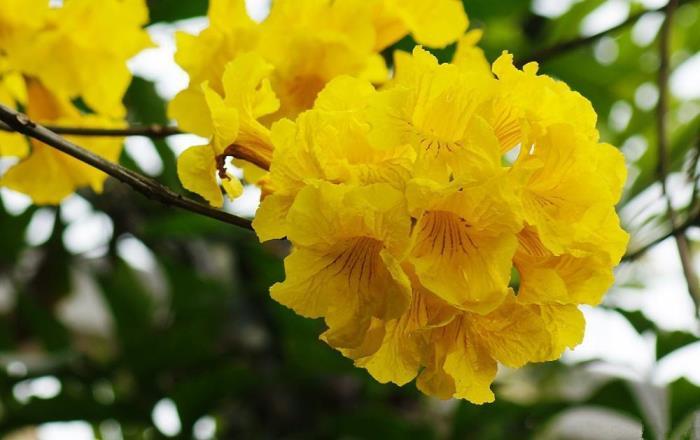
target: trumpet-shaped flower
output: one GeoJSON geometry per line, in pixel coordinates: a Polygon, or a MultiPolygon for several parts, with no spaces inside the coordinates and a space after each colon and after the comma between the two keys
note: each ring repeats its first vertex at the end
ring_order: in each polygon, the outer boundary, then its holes
{"type": "Polygon", "coordinates": [[[476,110],[491,94],[494,88],[495,80],[476,73],[465,71],[454,65],[439,65],[436,58],[418,46],[411,57],[403,56],[397,59],[397,73],[391,87],[380,92],[370,107],[371,140],[374,144],[383,148],[406,144],[411,145],[418,154],[419,173],[432,178],[445,178],[469,161],[461,160],[468,143],[479,140],[470,139],[470,130],[476,110]]]}
{"type": "Polygon", "coordinates": [[[228,65],[224,73],[222,86],[225,96],[221,96],[205,82],[202,87],[212,126],[211,144],[202,146],[194,146],[185,151],[178,159],[178,174],[184,187],[199,194],[215,206],[222,206],[223,198],[216,179],[217,174],[221,177],[224,188],[230,198],[237,198],[242,193],[242,186],[236,177],[229,175],[225,168],[224,159],[231,154],[230,149],[235,148],[237,153],[255,162],[269,163],[272,155],[272,148],[269,130],[259,122],[258,118],[277,110],[279,103],[271,89],[267,77],[272,67],[254,52],[242,55],[228,65]]]}
{"type": "Polygon", "coordinates": [[[490,388],[497,371],[497,361],[514,369],[530,362],[540,362],[558,358],[565,349],[577,345],[583,337],[583,317],[575,306],[542,306],[521,304],[511,292],[498,308],[485,315],[461,311],[449,305],[423,286],[407,267],[413,288],[411,302],[405,313],[397,319],[385,321],[374,319],[359,348],[341,350],[345,355],[355,360],[356,365],[365,368],[380,382],[392,382],[402,385],[417,377],[417,387],[427,394],[442,398],[463,398],[475,403],[493,402],[494,396],[490,388]]]}
{"type": "Polygon", "coordinates": [[[168,112],[171,118],[176,119],[181,128],[204,137],[211,137],[213,129],[212,122],[202,87],[202,83],[207,83],[211,89],[220,95],[224,95],[223,76],[226,66],[240,54],[253,50],[257,44],[259,33],[257,26],[247,15],[244,0],[211,0],[208,15],[210,26],[196,36],[180,31],[176,35],[177,51],[174,59],[188,74],[190,79],[188,88],[182,91],[169,103],[168,112]]]}
{"type": "Polygon", "coordinates": [[[368,102],[376,92],[367,82],[349,77],[339,77],[331,82],[318,97],[314,109],[301,114],[295,122],[284,120],[274,124],[272,131],[274,150],[273,159],[266,185],[273,192],[264,197],[261,208],[254,221],[254,227],[262,240],[285,237],[285,217],[298,192],[310,182],[318,180],[359,185],[386,183],[401,191],[411,176],[415,154],[409,146],[401,146],[391,149],[377,149],[368,142],[369,127],[364,114],[368,102]]]}
{"type": "Polygon", "coordinates": [[[492,69],[498,80],[499,93],[495,94],[492,99],[483,105],[481,111],[483,115],[492,125],[502,143],[503,152],[509,151],[521,143],[525,145],[527,136],[539,136],[545,134],[548,126],[560,123],[572,125],[577,132],[595,142],[600,138],[596,128],[597,116],[590,102],[580,94],[573,91],[564,83],[543,75],[537,75],[538,67],[537,63],[527,63],[521,72],[513,64],[513,55],[504,52],[494,63],[492,69]]]}
{"type": "MultiPolygon", "coordinates": [[[[88,186],[100,193],[107,175],[100,171],[36,140],[31,140],[31,152],[21,156],[21,160],[7,171],[0,179],[0,185],[27,194],[38,204],[57,204],[78,188],[88,186]]],[[[82,127],[110,127],[115,128],[124,127],[123,123],[106,117],[94,115],[81,115],[66,98],[57,97],[35,81],[29,81],[27,91],[27,114],[37,122],[82,127]]],[[[110,161],[116,162],[122,149],[122,139],[113,137],[92,137],[88,139],[67,136],[68,140],[76,143],[110,161]]]]}
{"type": "MultiPolygon", "coordinates": [[[[143,0],[104,0],[97,8],[92,0],[72,0],[57,8],[50,8],[48,2],[43,2],[45,10],[42,15],[45,19],[41,26],[31,38],[26,39],[20,47],[15,47],[11,54],[12,68],[37,78],[54,92],[72,98],[81,97],[88,106],[98,113],[114,117],[123,117],[125,112],[121,101],[132,77],[125,62],[150,44],[150,39],[142,27],[148,20],[148,10],[143,0]]],[[[29,15],[23,9],[26,2],[22,2],[22,14],[29,15]]]]}
{"type": "Polygon", "coordinates": [[[459,180],[442,185],[423,179],[416,179],[409,184],[406,195],[412,213],[417,220],[413,248],[409,260],[414,266],[421,283],[450,304],[462,309],[478,313],[487,313],[496,308],[506,298],[513,260],[517,244],[516,235],[522,224],[522,217],[519,211],[517,195],[510,186],[507,174],[503,173],[476,183],[464,183],[459,180]]]}
{"type": "Polygon", "coordinates": [[[514,258],[514,265],[517,269],[520,277],[518,293],[518,300],[523,303],[542,304],[584,304],[595,305],[599,304],[604,294],[612,284],[614,280],[609,261],[605,256],[596,255],[577,257],[569,254],[555,255],[545,247],[532,227],[528,226],[521,231],[518,236],[518,250],[514,258]]]}
{"type": "MultiPolygon", "coordinates": [[[[125,124],[117,119],[125,115],[122,99],[131,79],[126,61],[151,43],[143,27],[148,20],[147,9],[144,0],[107,0],[97,5],[90,0],[72,0],[54,8],[42,0],[7,0],[0,9],[0,103],[15,108],[23,108],[38,122],[81,127],[119,128],[125,124]],[[70,102],[79,98],[90,110],[85,114],[70,102]]],[[[22,159],[2,176],[0,184],[31,196],[37,204],[56,204],[79,187],[88,186],[100,192],[106,175],[37,141],[28,142],[24,136],[0,132],[0,156],[13,156],[22,159]]],[[[74,139],[81,145],[111,161],[117,161],[122,147],[120,138],[105,138],[74,139]]]]}
{"type": "Polygon", "coordinates": [[[439,0],[428,2],[417,0],[377,0],[375,13],[376,47],[379,50],[386,48],[399,40],[410,32],[419,44],[437,48],[445,46],[455,41],[464,33],[468,26],[468,20],[460,0],[439,0]]]}
{"type": "Polygon", "coordinates": [[[284,263],[288,279],[270,288],[274,299],[307,317],[324,317],[329,328],[323,338],[336,347],[354,348],[362,342],[373,317],[384,319],[398,318],[406,309],[411,298],[410,284],[399,263],[407,245],[411,222],[401,193],[387,184],[376,184],[361,188],[325,183],[305,187],[296,198],[288,216],[288,236],[294,244],[294,250],[284,263]]]}
{"type": "Polygon", "coordinates": [[[620,193],[624,175],[624,163],[621,153],[608,145],[595,143],[565,124],[548,126],[546,135],[535,140],[530,152],[522,152],[519,161],[515,166],[515,170],[530,168],[534,170],[525,184],[523,191],[523,204],[526,221],[536,230],[540,241],[555,255],[570,253],[575,256],[584,256],[600,253],[607,255],[609,261],[615,264],[619,261],[627,245],[627,235],[620,227],[614,208],[620,193]],[[607,177],[601,177],[606,170],[623,170],[623,174],[612,173],[607,177]]]}

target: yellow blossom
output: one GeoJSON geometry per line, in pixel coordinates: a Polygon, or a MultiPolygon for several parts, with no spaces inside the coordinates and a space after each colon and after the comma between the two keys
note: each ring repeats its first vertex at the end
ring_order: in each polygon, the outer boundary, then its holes
{"type": "Polygon", "coordinates": [[[410,31],[418,43],[431,47],[443,47],[453,42],[461,36],[467,28],[468,22],[461,0],[438,0],[427,2],[420,0],[378,0],[375,13],[375,26],[377,33],[376,47],[380,50],[385,48],[399,40],[410,31]]]}
{"type": "Polygon", "coordinates": [[[384,319],[397,318],[404,312],[410,300],[410,284],[399,263],[408,242],[410,219],[401,193],[387,184],[375,184],[360,188],[326,183],[306,187],[297,196],[288,216],[288,236],[295,246],[293,252],[285,261],[286,280],[272,287],[271,294],[274,299],[307,317],[324,317],[329,328],[323,338],[336,347],[354,348],[362,342],[373,317],[384,319]]]}
{"type": "Polygon", "coordinates": [[[483,115],[493,126],[505,152],[515,147],[519,143],[525,143],[525,137],[532,135],[537,136],[545,134],[548,126],[559,123],[573,125],[576,131],[593,141],[598,141],[599,135],[596,128],[597,116],[590,102],[580,94],[571,90],[566,84],[544,75],[537,75],[538,67],[537,63],[530,63],[524,66],[522,71],[513,66],[513,55],[504,52],[493,64],[493,72],[498,78],[499,93],[482,106],[483,115]]]}
{"type": "Polygon", "coordinates": [[[578,257],[569,254],[555,255],[545,247],[532,227],[528,226],[521,231],[518,236],[519,247],[514,259],[514,264],[520,274],[520,283],[518,293],[518,299],[522,302],[538,304],[584,304],[595,305],[599,304],[604,294],[614,281],[608,258],[598,255],[578,257]]]}
{"type": "Polygon", "coordinates": [[[283,120],[273,125],[272,136],[274,147],[273,159],[267,184],[274,192],[265,196],[258,214],[254,220],[254,227],[262,240],[285,237],[285,217],[298,192],[308,183],[315,180],[364,185],[375,183],[386,183],[402,191],[411,174],[415,154],[410,146],[401,146],[391,149],[379,149],[372,146],[368,139],[369,127],[364,114],[367,104],[377,91],[365,81],[343,76],[331,81],[318,97],[314,109],[301,114],[296,121],[283,120]]]}
{"type": "Polygon", "coordinates": [[[444,186],[420,179],[412,182],[408,188],[406,196],[417,223],[415,229],[415,243],[409,259],[423,285],[448,302],[462,309],[479,313],[487,313],[497,307],[505,299],[511,273],[512,261],[517,245],[516,233],[520,229],[522,220],[516,200],[505,174],[477,183],[452,182],[444,186]]]}
{"type": "MultiPolygon", "coordinates": [[[[370,107],[371,141],[382,149],[404,144],[412,145],[418,154],[419,173],[434,178],[445,178],[465,164],[461,157],[468,143],[480,140],[469,139],[471,125],[480,123],[473,118],[477,108],[494,92],[495,80],[476,73],[466,71],[454,65],[445,64],[439,65],[436,58],[418,46],[410,58],[403,56],[396,62],[397,74],[391,87],[380,92],[370,107]]],[[[496,149],[492,154],[499,154],[496,149]]]]}
{"type": "MultiPolygon", "coordinates": [[[[128,59],[151,43],[143,27],[149,21],[145,0],[105,0],[97,6],[90,0],[71,0],[57,7],[49,6],[50,2],[39,0],[7,0],[0,11],[0,103],[15,108],[24,108],[33,119],[41,123],[79,127],[115,128],[126,125],[118,119],[126,113],[121,101],[132,77],[126,65],[128,59]],[[84,114],[70,102],[79,98],[89,107],[90,113],[84,114]]],[[[55,204],[80,187],[88,186],[100,192],[106,175],[37,141],[28,142],[24,136],[0,132],[0,156],[13,156],[21,159],[2,176],[0,184],[27,194],[38,204],[55,204]]],[[[117,161],[122,148],[122,138],[67,138],[111,161],[117,161]]]]}
{"type": "Polygon", "coordinates": [[[212,123],[201,86],[206,82],[217,93],[224,95],[222,79],[224,71],[228,63],[234,60],[237,55],[252,50],[256,46],[259,32],[256,25],[247,15],[244,0],[211,0],[209,8],[209,27],[196,36],[183,32],[177,32],[176,39],[178,49],[175,58],[178,64],[187,71],[190,78],[189,87],[181,92],[169,103],[168,112],[171,118],[176,119],[181,128],[204,137],[209,137],[212,133],[212,123]]]}
{"type": "MultiPolygon", "coordinates": [[[[74,98],[82,97],[87,105],[97,112],[109,116],[122,117],[125,112],[121,100],[132,78],[125,61],[150,44],[150,39],[142,27],[148,20],[148,12],[144,0],[103,0],[97,8],[93,0],[72,0],[57,8],[49,8],[48,2],[43,2],[46,9],[41,28],[11,54],[12,68],[37,78],[54,92],[74,98]]],[[[22,13],[27,14],[22,1],[22,13]]]]}
{"type": "Polygon", "coordinates": [[[530,362],[540,362],[555,359],[567,348],[577,345],[583,337],[583,317],[575,306],[541,306],[520,304],[511,292],[500,307],[486,315],[482,315],[460,311],[448,305],[419,283],[407,268],[413,288],[410,306],[400,318],[386,321],[374,319],[359,348],[340,350],[347,356],[355,360],[356,365],[366,368],[377,380],[402,385],[417,377],[417,387],[427,394],[442,398],[463,398],[475,403],[493,402],[494,396],[490,388],[497,371],[497,361],[514,369],[530,362]]]}
{"type": "Polygon", "coordinates": [[[534,140],[530,152],[522,151],[514,170],[531,167],[535,169],[525,184],[523,191],[523,206],[526,220],[536,231],[543,244],[556,255],[567,253],[577,256],[584,256],[596,253],[606,254],[612,264],[618,263],[627,245],[627,234],[621,229],[613,207],[619,197],[624,175],[624,163],[620,153],[611,146],[594,142],[568,124],[555,124],[547,128],[547,134],[534,140]],[[601,170],[622,169],[622,175],[613,174],[603,179],[601,170]]]}
{"type": "Polygon", "coordinates": [[[272,148],[269,130],[258,122],[258,118],[277,110],[279,103],[271,89],[267,77],[272,67],[255,53],[248,53],[238,57],[226,67],[222,82],[223,98],[205,82],[202,87],[205,100],[212,125],[211,145],[190,147],[178,159],[178,174],[184,187],[199,194],[215,206],[222,206],[223,200],[216,178],[217,173],[221,178],[226,192],[230,198],[237,198],[242,193],[242,186],[236,177],[227,174],[222,160],[233,154],[229,151],[235,144],[236,152],[249,159],[267,163],[271,160],[272,148]]]}
{"type": "MultiPolygon", "coordinates": [[[[0,179],[0,185],[24,193],[31,197],[36,204],[55,204],[59,203],[78,188],[88,186],[97,192],[101,192],[106,175],[100,171],[36,140],[31,140],[31,152],[8,170],[0,179]]],[[[28,103],[27,112],[30,117],[40,123],[82,127],[109,127],[113,128],[124,127],[123,123],[105,117],[94,115],[81,115],[72,105],[68,99],[54,95],[36,81],[31,81],[28,85],[28,103]]],[[[116,162],[122,150],[122,139],[113,137],[103,138],[99,137],[81,138],[66,136],[68,140],[76,143],[108,160],[116,162]]]]}

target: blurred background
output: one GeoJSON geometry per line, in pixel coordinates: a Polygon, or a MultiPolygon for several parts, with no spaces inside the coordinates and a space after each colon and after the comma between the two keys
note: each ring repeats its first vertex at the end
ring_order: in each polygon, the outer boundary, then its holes
{"type": "MultiPolygon", "coordinates": [[[[626,439],[643,438],[692,438],[693,424],[700,424],[700,331],[674,240],[667,239],[617,269],[617,282],[601,307],[584,309],[588,324],[585,342],[558,361],[513,371],[502,369],[495,385],[496,403],[484,406],[426,398],[410,384],[402,388],[378,383],[318,339],[323,323],[302,318],[268,298],[268,287],[283,277],[281,258],[288,250],[283,242],[261,246],[253,234],[147,200],[120,183],[108,179],[104,195],[80,192],[56,207],[35,207],[22,195],[0,188],[0,436],[13,439],[230,438],[449,438],[486,439],[517,438],[626,439]]],[[[465,6],[473,27],[486,29],[482,45],[491,61],[505,48],[521,60],[539,59],[542,72],[563,80],[590,99],[598,113],[603,140],[622,148],[629,167],[629,180],[619,209],[626,229],[632,234],[630,253],[663,236],[671,229],[657,173],[655,111],[659,96],[657,77],[660,64],[658,37],[665,0],[467,0],[465,6]]],[[[686,224],[693,254],[700,240],[697,181],[700,174],[700,1],[685,0],[676,11],[672,36],[669,118],[669,190],[674,208],[686,224]]],[[[187,85],[187,75],[174,64],[174,31],[197,32],[207,26],[205,0],[149,0],[152,24],[147,28],[158,47],[147,50],[129,62],[135,76],[125,100],[132,124],[168,124],[164,104],[187,85]]],[[[181,191],[175,168],[176,154],[202,140],[187,134],[162,140],[128,137],[122,163],[181,191]]],[[[253,216],[260,196],[252,185],[228,210],[239,215],[253,216]]],[[[263,20],[270,6],[266,0],[248,0],[249,14],[263,20]]],[[[453,47],[435,53],[444,61],[451,59],[453,47]]],[[[408,51],[414,44],[407,38],[396,45],[408,51]]],[[[2,158],[0,173],[11,164],[2,158]]]]}

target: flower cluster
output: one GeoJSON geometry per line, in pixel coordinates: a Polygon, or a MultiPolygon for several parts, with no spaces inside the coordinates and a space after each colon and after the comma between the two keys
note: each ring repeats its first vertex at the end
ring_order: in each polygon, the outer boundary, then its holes
{"type": "MultiPolygon", "coordinates": [[[[0,104],[24,109],[31,118],[41,123],[82,127],[112,128],[124,125],[125,110],[121,101],[131,80],[126,61],[151,43],[142,27],[149,18],[144,0],[103,0],[97,8],[93,0],[70,0],[60,7],[52,7],[47,0],[4,0],[0,12],[0,104]],[[73,104],[78,99],[83,102],[82,109],[73,104]]],[[[22,135],[0,132],[0,156],[20,158],[19,162],[0,178],[0,185],[25,193],[38,204],[55,204],[81,186],[89,186],[100,191],[106,175],[37,141],[28,142],[22,135]]],[[[112,161],[117,161],[122,148],[122,138],[99,138],[80,139],[81,145],[112,161]]]]}
{"type": "Polygon", "coordinates": [[[627,243],[627,235],[621,228],[614,208],[626,177],[623,157],[615,147],[599,142],[595,114],[589,102],[562,83],[538,74],[536,63],[518,70],[506,52],[491,67],[474,44],[479,35],[469,34],[462,40],[452,64],[439,64],[434,56],[418,46],[412,54],[396,53],[394,80],[378,91],[366,80],[344,76],[334,79],[321,91],[312,109],[292,120],[281,120],[272,126],[271,139],[275,146],[264,199],[253,223],[261,240],[288,237],[294,249],[285,262],[286,279],[271,288],[271,297],[305,317],[324,318],[327,328],[322,338],[382,382],[406,383],[417,377],[417,385],[424,393],[442,398],[458,397],[478,404],[494,400],[490,387],[500,363],[511,368],[558,358],[565,349],[581,342],[585,323],[578,304],[598,304],[613,280],[612,268],[619,262],[627,243]]]}
{"type": "MultiPolygon", "coordinates": [[[[219,180],[230,198],[236,198],[242,191],[241,183],[225,168],[225,157],[232,156],[248,159],[248,163],[265,166],[271,159],[273,149],[269,129],[273,122],[285,117],[293,118],[312,107],[317,95],[329,81],[341,75],[348,75],[377,84],[385,82],[390,77],[381,51],[410,33],[422,44],[432,47],[442,47],[457,40],[467,28],[468,22],[460,0],[438,0],[430,2],[413,0],[275,0],[268,17],[260,23],[251,20],[246,12],[244,0],[211,0],[209,12],[210,26],[197,36],[182,33],[178,35],[176,60],[189,74],[190,86],[176,96],[169,106],[169,114],[183,129],[211,139],[209,145],[191,147],[178,160],[178,172],[184,187],[202,196],[216,207],[223,204],[219,180]]],[[[245,168],[247,180],[256,181],[261,176],[260,169],[236,162],[245,168]]]]}

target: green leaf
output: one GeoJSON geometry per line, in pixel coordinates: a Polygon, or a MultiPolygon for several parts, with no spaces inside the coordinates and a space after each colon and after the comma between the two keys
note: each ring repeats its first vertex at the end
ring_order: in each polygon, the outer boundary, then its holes
{"type": "Polygon", "coordinates": [[[657,359],[660,359],[672,352],[690,344],[700,341],[696,336],[682,331],[675,331],[671,332],[659,332],[657,336],[657,359]]]}
{"type": "Polygon", "coordinates": [[[669,385],[671,408],[671,426],[676,427],[686,418],[693,413],[700,410],[700,387],[690,382],[686,378],[681,378],[669,385]]]}
{"type": "MultiPolygon", "coordinates": [[[[131,124],[140,125],[148,125],[152,124],[165,125],[169,123],[166,110],[166,104],[156,91],[154,83],[138,77],[134,77],[123,100],[128,112],[127,118],[131,124]]],[[[153,139],[156,150],[163,164],[163,171],[159,179],[164,183],[172,188],[181,188],[180,182],[177,176],[176,157],[164,139],[153,139]]],[[[128,164],[132,167],[136,164],[128,164]]]]}
{"type": "Polygon", "coordinates": [[[150,13],[150,23],[175,21],[193,17],[206,15],[208,6],[208,0],[148,0],[148,5],[150,13]]]}

